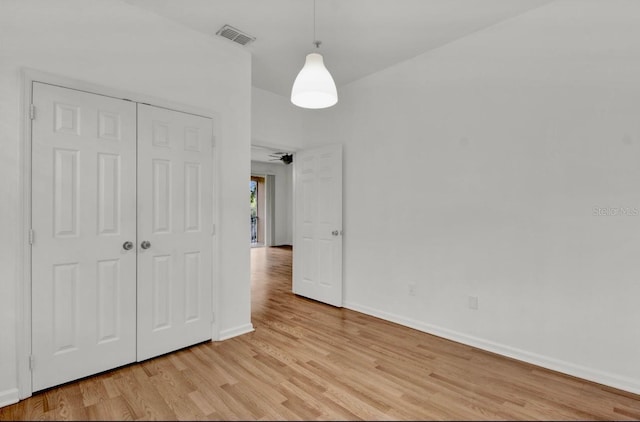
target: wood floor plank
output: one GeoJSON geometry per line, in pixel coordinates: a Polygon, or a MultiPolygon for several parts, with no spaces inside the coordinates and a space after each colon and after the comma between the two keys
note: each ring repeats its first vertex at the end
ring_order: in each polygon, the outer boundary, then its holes
{"type": "Polygon", "coordinates": [[[83,403],[81,394],[77,383],[67,384],[55,390],[47,392],[47,402],[55,405],[50,411],[56,420],[62,420],[66,421],[71,420],[86,420],[87,416],[86,409],[83,403]]]}
{"type": "Polygon", "coordinates": [[[291,291],[291,248],[252,248],[252,320],[255,332],[221,342],[208,342],[37,393],[30,398],[0,409],[0,421],[11,420],[640,420],[640,396],[551,371],[345,309],[333,307],[294,295],[291,291]]]}
{"type": "Polygon", "coordinates": [[[302,400],[315,409],[320,415],[319,419],[326,420],[361,420],[357,416],[346,408],[322,395],[327,390],[314,383],[308,378],[293,377],[280,385],[281,392],[290,400],[294,396],[302,400]]]}
{"type": "Polygon", "coordinates": [[[109,398],[109,394],[106,389],[104,383],[99,378],[91,377],[83,380],[78,383],[81,392],[82,402],[85,407],[88,407],[101,401],[105,400],[109,398]]]}
{"type": "Polygon", "coordinates": [[[119,396],[100,401],[87,407],[87,420],[114,420],[127,421],[134,420],[134,414],[133,410],[122,396],[119,396]]]}
{"type": "Polygon", "coordinates": [[[197,391],[201,392],[203,397],[208,403],[223,420],[236,420],[241,418],[243,414],[247,414],[243,409],[235,400],[227,395],[222,393],[218,384],[217,380],[213,380],[205,374],[201,372],[195,372],[190,369],[185,369],[184,374],[192,379],[200,387],[197,391]]]}

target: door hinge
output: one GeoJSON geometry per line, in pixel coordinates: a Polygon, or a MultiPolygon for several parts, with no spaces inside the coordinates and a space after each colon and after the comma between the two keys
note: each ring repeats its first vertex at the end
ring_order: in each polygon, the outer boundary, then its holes
{"type": "Polygon", "coordinates": [[[215,312],[212,312],[211,317],[211,323],[215,323],[215,312]]]}
{"type": "Polygon", "coordinates": [[[29,368],[32,372],[34,370],[35,364],[35,357],[32,355],[30,355],[29,358],[29,368]]]}
{"type": "Polygon", "coordinates": [[[34,240],[35,236],[34,231],[31,229],[30,228],[28,236],[29,240],[29,244],[32,245],[34,244],[34,240]]]}
{"type": "Polygon", "coordinates": [[[30,104],[29,109],[29,116],[31,120],[35,120],[35,106],[34,104],[30,104]]]}
{"type": "Polygon", "coordinates": [[[216,226],[214,223],[212,226],[212,230],[211,232],[212,236],[215,236],[216,234],[216,226]]]}
{"type": "Polygon", "coordinates": [[[215,148],[216,144],[216,140],[215,136],[212,136],[211,139],[211,143],[213,148],[215,148]]]}

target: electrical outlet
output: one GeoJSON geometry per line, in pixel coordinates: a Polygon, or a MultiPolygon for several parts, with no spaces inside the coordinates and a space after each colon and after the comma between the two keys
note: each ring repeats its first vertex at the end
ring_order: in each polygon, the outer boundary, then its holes
{"type": "Polygon", "coordinates": [[[476,296],[469,296],[468,299],[468,308],[473,310],[477,310],[478,308],[478,297],[476,296]]]}
{"type": "Polygon", "coordinates": [[[416,292],[416,284],[414,283],[409,283],[408,286],[408,291],[409,295],[414,296],[415,296],[416,292]]]}

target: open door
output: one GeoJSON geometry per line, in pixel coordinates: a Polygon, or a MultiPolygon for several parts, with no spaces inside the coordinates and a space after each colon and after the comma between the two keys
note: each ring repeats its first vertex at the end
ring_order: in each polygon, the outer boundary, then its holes
{"type": "Polygon", "coordinates": [[[293,293],[335,306],[341,307],[343,294],[342,277],[342,145],[329,145],[323,147],[296,152],[294,163],[294,233],[293,260],[293,293]]]}

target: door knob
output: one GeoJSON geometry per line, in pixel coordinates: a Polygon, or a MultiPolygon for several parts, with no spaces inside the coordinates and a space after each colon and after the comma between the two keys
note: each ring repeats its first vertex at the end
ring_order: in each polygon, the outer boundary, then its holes
{"type": "Polygon", "coordinates": [[[131,250],[133,247],[134,246],[132,242],[130,241],[125,241],[123,245],[123,249],[127,250],[131,250]]]}
{"type": "Polygon", "coordinates": [[[151,244],[150,242],[146,240],[141,243],[141,247],[142,249],[146,249],[150,248],[151,244]]]}
{"type": "Polygon", "coordinates": [[[338,236],[339,235],[339,231],[337,230],[335,230],[330,233],[334,236],[338,236]]]}

